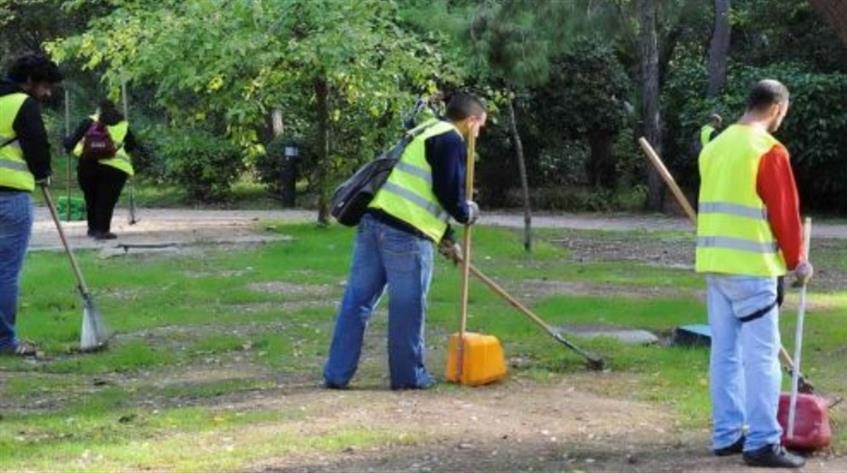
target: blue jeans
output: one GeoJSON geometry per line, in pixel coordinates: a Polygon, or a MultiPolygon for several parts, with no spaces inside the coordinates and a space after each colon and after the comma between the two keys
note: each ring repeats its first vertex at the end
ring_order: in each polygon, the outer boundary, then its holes
{"type": "Polygon", "coordinates": [[[337,386],[346,386],[354,375],[358,366],[365,331],[372,313],[387,285],[389,300],[388,348],[391,389],[411,389],[425,387],[433,382],[425,367],[425,346],[424,341],[426,301],[432,275],[433,255],[432,243],[428,240],[391,227],[366,214],[360,223],[354,247],[352,266],[337,318],[329,355],[324,371],[325,382],[337,386]]]}
{"type": "Polygon", "coordinates": [[[776,278],[722,275],[708,275],[707,280],[707,300],[709,321],[712,333],[710,364],[710,389],[713,413],[713,449],[724,448],[734,443],[742,436],[744,425],[748,426],[744,447],[745,451],[755,450],[770,444],[779,443],[782,430],[777,420],[777,415],[781,384],[781,373],[778,358],[780,342],[778,307],[774,307],[760,318],[747,322],[739,320],[767,307],[774,302],[777,294],[776,278]]]}
{"type": "Polygon", "coordinates": [[[33,224],[33,210],[31,194],[24,192],[6,192],[0,191],[0,352],[16,348],[17,342],[15,328],[20,275],[33,224]]]}

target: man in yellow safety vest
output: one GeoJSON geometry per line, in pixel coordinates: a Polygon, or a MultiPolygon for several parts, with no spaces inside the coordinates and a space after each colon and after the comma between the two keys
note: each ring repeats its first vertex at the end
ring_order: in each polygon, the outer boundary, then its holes
{"type": "Polygon", "coordinates": [[[743,453],[743,460],[751,466],[797,468],[804,464],[803,458],[787,452],[779,445],[782,431],[777,419],[781,380],[778,354],[780,347],[777,278],[791,270],[802,283],[812,277],[812,264],[804,260],[798,197],[787,149],[770,134],[779,128],[789,108],[789,92],[782,83],[772,80],[763,80],[754,86],[749,95],[746,112],[737,123],[727,128],[704,149],[699,158],[701,182],[697,230],[696,271],[706,275],[708,316],[712,334],[710,361],[710,391],[712,403],[714,453],[719,456],[743,453]]]}
{"type": "Polygon", "coordinates": [[[324,371],[325,387],[337,389],[347,387],[358,366],[364,334],[368,321],[386,286],[389,298],[388,349],[391,389],[425,389],[435,383],[425,367],[424,327],[427,298],[433,266],[433,243],[440,243],[448,233],[450,216],[462,224],[473,224],[479,216],[478,206],[465,195],[466,139],[472,134],[476,136],[486,120],[486,111],[480,100],[470,94],[456,93],[448,102],[445,120],[431,119],[418,126],[414,132],[418,134],[408,145],[359,224],[354,248],[352,266],[337,318],[329,355],[324,371]]]}
{"type": "Polygon", "coordinates": [[[42,55],[26,55],[16,60],[0,84],[0,354],[23,356],[33,356],[37,353],[35,347],[17,338],[16,323],[20,274],[33,225],[33,204],[31,194],[37,185],[48,186],[51,173],[50,148],[38,101],[50,97],[54,86],[63,78],[55,62],[42,55]]]}

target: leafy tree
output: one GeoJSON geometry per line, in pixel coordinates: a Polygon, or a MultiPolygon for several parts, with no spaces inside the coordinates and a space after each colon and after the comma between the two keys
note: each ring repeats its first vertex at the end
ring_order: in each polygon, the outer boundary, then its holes
{"type": "Polygon", "coordinates": [[[260,152],[261,136],[272,110],[282,109],[290,125],[309,129],[297,133],[313,138],[318,146],[318,161],[314,169],[319,193],[319,221],[328,222],[328,192],[335,179],[369,157],[400,129],[391,126],[414,91],[425,87],[434,77],[450,76],[430,44],[398,27],[398,12],[394,2],[378,0],[348,2],[337,0],[271,0],[244,2],[203,0],[156,2],[120,2],[113,12],[92,22],[90,30],[51,45],[60,58],[76,57],[85,60],[85,68],[104,71],[103,80],[112,91],[126,77],[137,87],[153,87],[155,101],[165,110],[170,122],[205,129],[239,144],[249,155],[260,152]]]}

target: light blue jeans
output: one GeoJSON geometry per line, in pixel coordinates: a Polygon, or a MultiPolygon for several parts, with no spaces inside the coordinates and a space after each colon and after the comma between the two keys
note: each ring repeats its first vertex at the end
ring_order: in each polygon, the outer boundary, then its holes
{"type": "Polygon", "coordinates": [[[709,321],[712,333],[710,364],[710,389],[713,419],[713,448],[718,449],[734,444],[743,433],[744,425],[748,427],[743,451],[751,451],[780,441],[782,430],[777,420],[777,414],[781,383],[781,373],[778,358],[780,346],[778,307],[774,306],[762,316],[746,323],[739,320],[773,304],[777,294],[776,278],[727,275],[707,275],[707,300],[709,321]]]}
{"type": "Polygon", "coordinates": [[[352,266],[337,318],[329,356],[324,369],[324,378],[327,383],[338,386],[346,386],[354,375],[358,366],[365,331],[372,313],[387,285],[389,300],[388,354],[392,389],[411,389],[425,387],[433,382],[425,367],[425,347],[424,338],[427,297],[431,281],[433,261],[433,244],[428,240],[391,227],[366,214],[360,222],[354,247],[352,266]]]}
{"type": "Polygon", "coordinates": [[[10,192],[0,191],[0,351],[14,350],[18,342],[15,330],[20,275],[33,224],[33,207],[31,195],[25,192],[10,192]]]}

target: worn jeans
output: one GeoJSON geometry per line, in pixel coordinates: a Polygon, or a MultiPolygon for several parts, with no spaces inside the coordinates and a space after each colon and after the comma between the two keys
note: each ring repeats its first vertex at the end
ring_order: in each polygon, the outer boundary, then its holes
{"type": "Polygon", "coordinates": [[[781,374],[778,357],[780,347],[779,316],[776,306],[759,318],[746,322],[739,320],[773,304],[777,293],[776,278],[724,275],[708,275],[707,280],[707,300],[709,321],[712,333],[710,364],[710,389],[713,419],[713,445],[715,449],[726,447],[737,441],[743,433],[744,425],[748,427],[743,451],[756,450],[766,445],[779,443],[782,430],[777,420],[777,414],[781,383],[781,374]]]}
{"type": "Polygon", "coordinates": [[[0,351],[4,351],[14,348],[17,344],[15,328],[20,275],[32,228],[33,218],[33,207],[31,195],[25,192],[16,192],[0,191],[0,351]]]}
{"type": "Polygon", "coordinates": [[[365,331],[372,313],[387,285],[389,298],[388,343],[388,355],[392,389],[411,389],[425,387],[433,382],[425,367],[425,346],[424,341],[426,302],[432,274],[433,256],[432,243],[428,240],[391,227],[366,214],[360,223],[354,247],[352,266],[337,318],[329,355],[324,371],[325,382],[337,386],[346,386],[354,375],[358,366],[365,331]]]}

